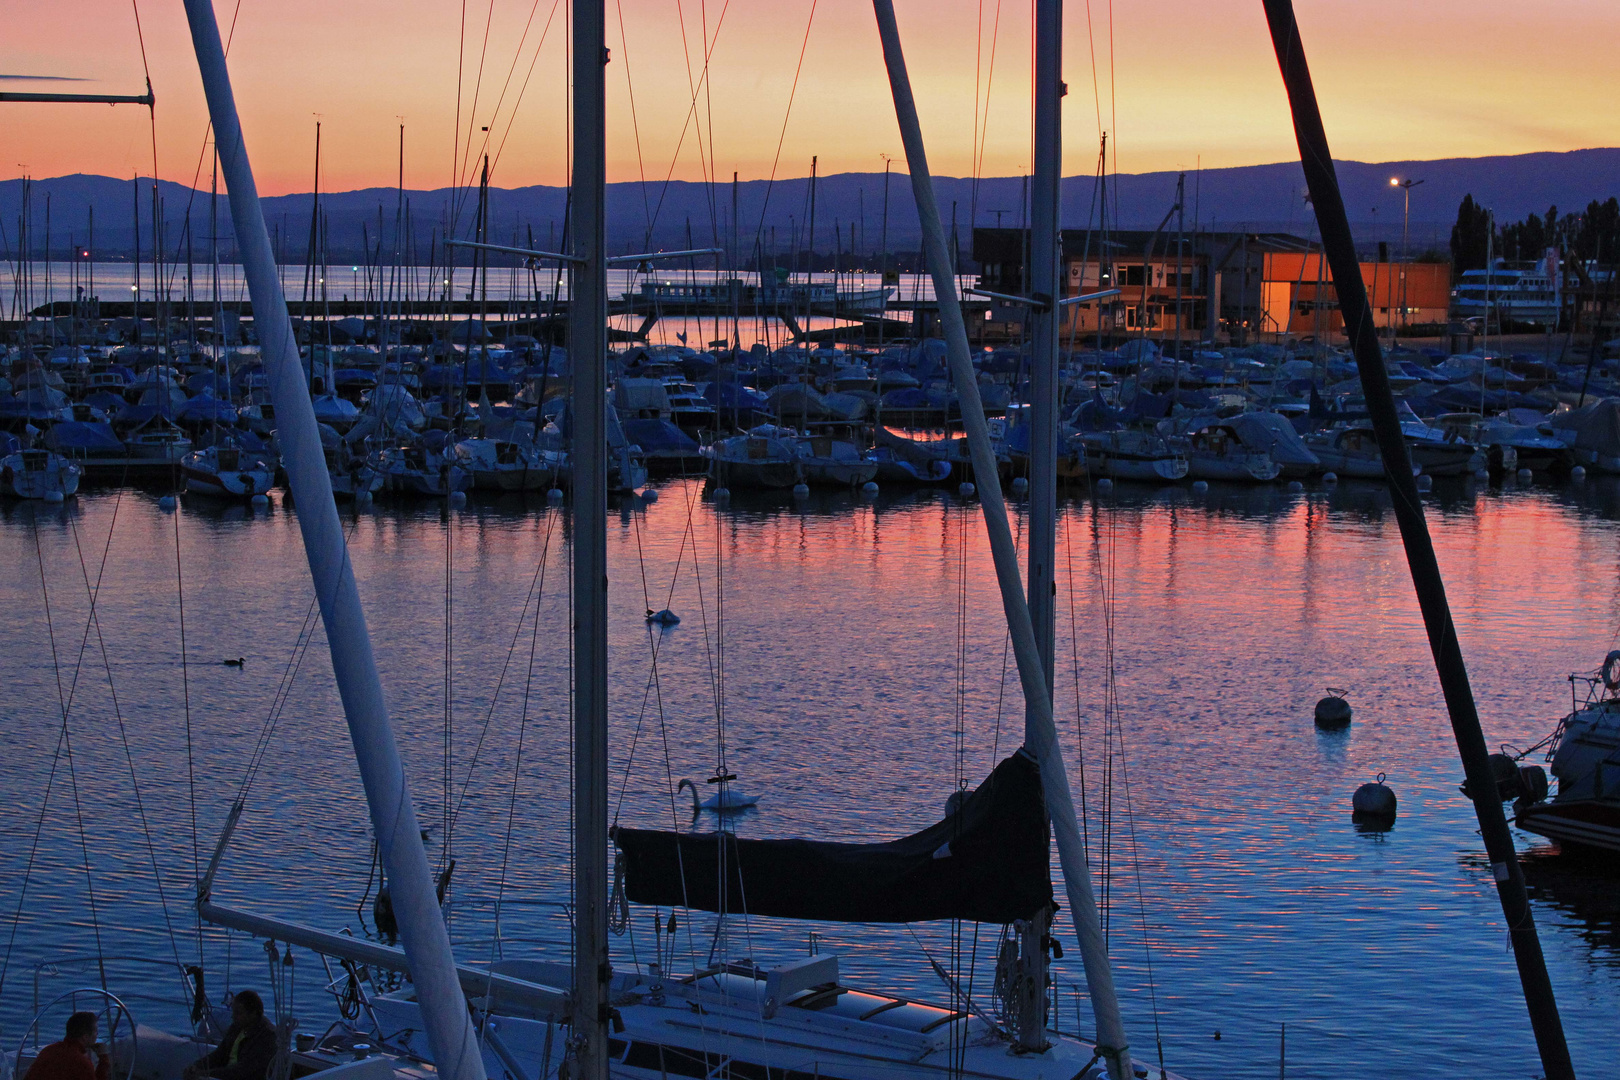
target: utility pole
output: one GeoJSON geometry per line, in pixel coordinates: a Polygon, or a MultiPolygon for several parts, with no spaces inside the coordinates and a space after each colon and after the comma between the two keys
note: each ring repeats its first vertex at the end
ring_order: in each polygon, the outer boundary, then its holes
{"type": "MultiPolygon", "coordinates": [[[[1409,252],[1408,244],[1409,234],[1410,194],[1412,188],[1426,182],[1423,180],[1403,179],[1391,177],[1390,184],[1403,190],[1404,204],[1399,297],[1402,327],[1408,325],[1407,285],[1409,252]]],[[[1393,320],[1392,322],[1392,348],[1394,343],[1393,320]]]]}

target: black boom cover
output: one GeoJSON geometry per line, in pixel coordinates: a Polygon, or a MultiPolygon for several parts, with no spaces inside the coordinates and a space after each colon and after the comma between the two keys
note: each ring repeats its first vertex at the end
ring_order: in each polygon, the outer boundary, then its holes
{"type": "Polygon", "coordinates": [[[1007,759],[943,821],[916,834],[885,843],[855,844],[794,839],[774,840],[740,839],[731,834],[704,834],[620,828],[614,832],[630,902],[713,911],[719,910],[719,844],[725,842],[728,913],[847,922],[906,922],[947,918],[1002,924],[1029,917],[1054,900],[1049,873],[1048,825],[1038,767],[1022,750],[1007,759]]]}

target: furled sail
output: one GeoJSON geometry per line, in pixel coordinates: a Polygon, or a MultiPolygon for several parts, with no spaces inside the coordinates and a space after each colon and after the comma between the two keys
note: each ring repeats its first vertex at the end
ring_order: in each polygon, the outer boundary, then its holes
{"type": "Polygon", "coordinates": [[[885,843],[857,844],[794,839],[741,839],[729,833],[705,834],[621,828],[614,831],[627,898],[636,903],[719,911],[720,845],[725,843],[726,912],[843,922],[903,922],[956,918],[996,924],[1027,918],[1054,900],[1049,873],[1048,826],[1038,766],[1022,749],[1004,761],[941,822],[913,835],[885,843]]]}

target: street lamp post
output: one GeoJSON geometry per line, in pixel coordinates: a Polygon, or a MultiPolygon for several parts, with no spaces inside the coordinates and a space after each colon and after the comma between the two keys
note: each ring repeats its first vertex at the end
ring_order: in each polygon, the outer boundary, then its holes
{"type": "Polygon", "coordinates": [[[1426,182],[1423,180],[1403,179],[1392,177],[1389,184],[1403,189],[1404,204],[1403,215],[1403,235],[1401,255],[1402,268],[1400,272],[1400,292],[1399,301],[1401,308],[1401,319],[1403,327],[1408,324],[1407,288],[1407,275],[1406,264],[1409,257],[1408,246],[1409,228],[1410,194],[1412,188],[1426,182]]]}

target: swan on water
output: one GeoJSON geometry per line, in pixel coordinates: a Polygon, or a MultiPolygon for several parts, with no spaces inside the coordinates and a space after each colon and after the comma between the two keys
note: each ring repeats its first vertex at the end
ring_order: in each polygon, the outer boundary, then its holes
{"type": "Polygon", "coordinates": [[[694,814],[706,810],[724,813],[738,811],[757,805],[759,797],[747,795],[734,786],[727,787],[706,799],[700,800],[698,787],[691,779],[681,779],[676,790],[690,789],[694,814]]]}

